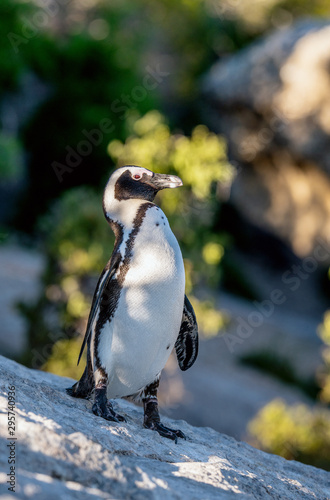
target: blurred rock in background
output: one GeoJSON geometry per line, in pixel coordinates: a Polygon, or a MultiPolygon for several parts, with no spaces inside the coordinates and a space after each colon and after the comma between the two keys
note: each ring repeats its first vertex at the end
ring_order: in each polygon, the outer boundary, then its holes
{"type": "Polygon", "coordinates": [[[219,227],[230,231],[234,236],[236,244],[233,256],[260,297],[267,296],[272,288],[281,287],[291,280],[293,291],[284,306],[305,314],[320,315],[326,309],[328,298],[323,294],[327,285],[326,275],[330,261],[329,233],[330,229],[330,70],[330,25],[327,21],[308,19],[276,31],[232,56],[222,59],[213,66],[204,79],[203,92],[208,105],[205,120],[228,139],[229,158],[237,167],[237,174],[231,186],[230,198],[219,215],[219,227]]]}
{"type": "MultiPolygon", "coordinates": [[[[330,128],[330,23],[311,19],[298,22],[288,28],[279,30],[234,55],[220,61],[213,66],[204,81],[204,94],[212,110],[205,118],[228,139],[229,157],[238,165],[238,174],[232,185],[231,202],[239,211],[260,227],[270,229],[288,243],[297,256],[304,257],[311,254],[320,241],[328,240],[330,229],[330,144],[329,140],[330,128]]],[[[330,262],[329,254],[326,263],[330,262]]]]}
{"type": "Polygon", "coordinates": [[[26,332],[28,327],[25,318],[19,312],[18,304],[21,302],[28,304],[34,303],[42,291],[42,284],[41,277],[44,270],[45,262],[44,256],[39,252],[23,248],[19,245],[10,244],[0,245],[0,259],[1,263],[0,272],[1,291],[0,300],[1,331],[0,340],[0,352],[4,355],[11,357],[18,358],[29,348],[26,332]]]}

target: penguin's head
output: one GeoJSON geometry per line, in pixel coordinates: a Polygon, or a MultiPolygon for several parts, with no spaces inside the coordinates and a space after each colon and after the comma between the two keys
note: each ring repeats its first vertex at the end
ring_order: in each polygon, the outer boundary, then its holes
{"type": "Polygon", "coordinates": [[[123,202],[131,200],[143,200],[152,202],[159,191],[166,188],[175,188],[183,185],[182,180],[178,177],[173,175],[159,174],[138,166],[128,165],[114,171],[109,180],[105,189],[103,200],[103,206],[105,214],[111,218],[111,213],[118,208],[118,204],[123,206],[123,202]]]}

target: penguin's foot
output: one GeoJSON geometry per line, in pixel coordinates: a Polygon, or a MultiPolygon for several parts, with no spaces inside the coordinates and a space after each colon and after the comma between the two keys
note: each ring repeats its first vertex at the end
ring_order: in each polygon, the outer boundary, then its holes
{"type": "Polygon", "coordinates": [[[177,438],[187,439],[184,434],[181,430],[176,430],[169,428],[165,426],[160,422],[160,418],[158,408],[157,391],[158,383],[158,379],[155,384],[151,384],[145,391],[148,392],[148,396],[143,400],[144,406],[144,427],[158,432],[162,436],[174,440],[177,444],[177,438]]]}
{"type": "Polygon", "coordinates": [[[176,430],[169,428],[165,426],[160,422],[154,421],[150,421],[146,423],[144,423],[144,427],[153,430],[157,431],[162,437],[165,437],[175,441],[176,445],[177,443],[177,439],[178,437],[183,439],[187,439],[186,438],[184,434],[181,430],[176,430]]]}
{"type": "Polygon", "coordinates": [[[93,405],[92,410],[94,414],[103,418],[110,421],[119,422],[126,422],[126,419],[122,416],[116,413],[113,409],[112,405],[110,401],[108,401],[105,405],[103,401],[96,401],[93,405]]]}
{"type": "Polygon", "coordinates": [[[103,418],[110,421],[119,422],[121,421],[126,423],[126,419],[122,416],[116,413],[113,408],[111,402],[107,400],[106,395],[106,385],[101,385],[103,386],[95,388],[95,401],[92,407],[92,410],[94,414],[103,418]]]}

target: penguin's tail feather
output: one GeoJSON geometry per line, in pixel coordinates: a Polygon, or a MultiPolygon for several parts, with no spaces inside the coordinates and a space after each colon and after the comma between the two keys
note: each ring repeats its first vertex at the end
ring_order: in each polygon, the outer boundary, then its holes
{"type": "Polygon", "coordinates": [[[94,384],[93,383],[93,378],[89,375],[88,371],[87,366],[86,366],[85,370],[80,380],[73,385],[72,387],[66,388],[66,392],[71,396],[77,398],[82,398],[86,399],[90,397],[93,391],[94,384]]]}

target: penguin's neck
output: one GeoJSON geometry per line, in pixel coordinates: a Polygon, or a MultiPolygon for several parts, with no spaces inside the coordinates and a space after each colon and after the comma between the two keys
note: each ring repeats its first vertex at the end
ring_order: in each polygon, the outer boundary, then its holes
{"type": "Polygon", "coordinates": [[[131,199],[129,200],[121,200],[123,201],[114,200],[109,204],[105,213],[107,219],[115,235],[116,239],[115,247],[117,247],[123,258],[126,250],[126,245],[131,235],[137,231],[142,223],[146,209],[145,206],[155,205],[149,201],[138,199],[131,199]]]}
{"type": "Polygon", "coordinates": [[[139,199],[129,199],[120,201],[114,200],[110,205],[106,211],[106,216],[108,220],[120,225],[125,233],[128,233],[134,229],[135,220],[140,208],[147,203],[150,204],[148,201],[139,199]]]}

